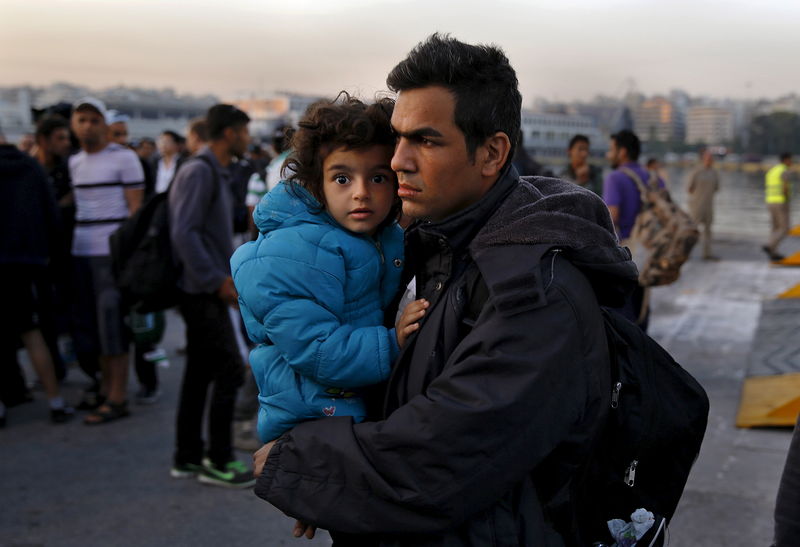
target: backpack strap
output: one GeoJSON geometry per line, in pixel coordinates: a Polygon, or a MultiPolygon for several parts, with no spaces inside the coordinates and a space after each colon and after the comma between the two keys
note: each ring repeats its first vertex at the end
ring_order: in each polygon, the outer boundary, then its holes
{"type": "Polygon", "coordinates": [[[638,174],[629,168],[620,165],[619,170],[625,174],[635,182],[639,191],[642,202],[645,203],[646,201],[647,187],[638,174]]]}
{"type": "Polygon", "coordinates": [[[214,188],[212,196],[212,202],[218,198],[219,192],[219,176],[215,167],[212,163],[210,159],[201,155],[197,155],[192,158],[198,160],[207,165],[211,172],[214,185],[214,188]]]}

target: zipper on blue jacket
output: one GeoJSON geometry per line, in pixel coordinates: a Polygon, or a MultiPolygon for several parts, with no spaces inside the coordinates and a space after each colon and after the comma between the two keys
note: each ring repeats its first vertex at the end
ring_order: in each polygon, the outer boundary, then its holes
{"type": "Polygon", "coordinates": [[[370,238],[372,241],[378,252],[380,257],[381,263],[383,266],[385,263],[385,258],[384,254],[382,250],[382,246],[380,241],[372,238],[370,238]]]}

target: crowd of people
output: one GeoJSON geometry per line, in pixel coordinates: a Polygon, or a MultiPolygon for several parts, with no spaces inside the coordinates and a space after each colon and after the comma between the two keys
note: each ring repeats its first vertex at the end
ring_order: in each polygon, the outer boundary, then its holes
{"type": "MultiPolygon", "coordinates": [[[[39,120],[33,142],[27,151],[9,144],[0,144],[0,170],[4,183],[4,217],[0,248],[0,271],[9,288],[11,313],[4,314],[0,387],[0,426],[6,426],[8,409],[33,398],[17,360],[17,350],[23,346],[48,399],[52,423],[64,423],[75,417],[75,410],[87,411],[82,421],[88,425],[104,424],[129,416],[128,373],[132,358],[139,386],[134,399],[139,404],[155,404],[160,398],[158,367],[165,364],[168,354],[159,345],[166,324],[164,312],[139,313],[117,286],[108,238],[152,196],[168,191],[175,249],[183,274],[178,283],[179,307],[187,324],[186,369],[178,412],[174,476],[199,475],[202,481],[229,486],[247,486],[253,482],[250,470],[234,459],[230,432],[238,388],[246,376],[243,365],[248,349],[240,328],[241,320],[231,307],[237,303],[228,262],[235,246],[253,237],[252,209],[266,190],[271,154],[249,139],[247,114],[227,104],[211,108],[206,117],[190,122],[185,137],[173,130],[163,131],[156,141],[146,138],[129,143],[128,116],[89,96],[73,104],[69,118],[50,113],[39,120]],[[60,394],[59,385],[74,360],[89,380],[80,401],[72,408],[60,394]],[[201,433],[208,387],[214,383],[208,414],[211,425],[207,450],[201,433]]],[[[256,396],[251,392],[252,402],[241,404],[242,422],[253,421],[256,396]]],[[[272,143],[282,154],[283,130],[272,143]]]]}
{"type": "MultiPolygon", "coordinates": [[[[62,341],[69,335],[76,359],[90,383],[77,407],[90,427],[114,422],[130,415],[128,374],[132,352],[139,385],[136,402],[149,405],[159,400],[157,363],[167,357],[158,344],[165,316],[131,309],[116,283],[108,238],[154,195],[167,193],[171,248],[178,269],[177,307],[186,326],[185,364],[177,409],[172,477],[237,488],[255,485],[257,494],[297,520],[294,535],[312,537],[317,526],[330,530],[335,545],[475,545],[590,544],[583,528],[575,525],[579,509],[575,485],[601,432],[611,403],[610,364],[601,305],[614,308],[646,330],[648,297],[626,246],[641,210],[640,183],[663,187],[664,181],[638,162],[642,144],[630,129],[610,136],[608,176],[589,162],[590,142],[583,134],[571,138],[564,178],[519,178],[543,169],[525,152],[520,135],[521,100],[515,72],[501,50],[434,34],[392,70],[386,82],[398,97],[368,104],[345,95],[312,106],[294,132],[279,131],[268,153],[251,142],[248,114],[232,105],[216,104],[183,135],[173,130],[129,144],[126,115],[89,96],[74,103],[69,120],[51,115],[40,120],[30,150],[0,144],[0,172],[5,184],[0,270],[12,300],[3,328],[0,422],[4,425],[8,408],[30,397],[15,360],[17,349],[24,347],[47,395],[52,422],[66,422],[75,415],[58,390],[66,369],[62,341]],[[258,412],[258,441],[253,470],[234,457],[234,418],[250,419],[258,412]]],[[[711,260],[712,199],[720,184],[708,152],[688,186],[691,214],[704,228],[703,258],[711,260]]],[[[784,181],[782,171],[767,178],[784,181]]]]}

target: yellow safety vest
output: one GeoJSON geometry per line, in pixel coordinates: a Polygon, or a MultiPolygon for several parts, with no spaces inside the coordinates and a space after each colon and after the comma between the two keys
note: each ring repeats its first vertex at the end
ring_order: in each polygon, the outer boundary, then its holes
{"type": "Polygon", "coordinates": [[[766,173],[765,182],[765,202],[768,204],[781,204],[786,202],[786,197],[784,193],[784,182],[782,177],[787,168],[785,164],[782,163],[773,167],[766,173]]]}

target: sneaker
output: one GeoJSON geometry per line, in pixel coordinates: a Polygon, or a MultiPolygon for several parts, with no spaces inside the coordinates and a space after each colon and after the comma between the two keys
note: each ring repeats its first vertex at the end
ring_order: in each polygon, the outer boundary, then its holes
{"type": "Polygon", "coordinates": [[[184,464],[174,464],[169,473],[171,477],[180,479],[196,477],[202,470],[202,465],[188,463],[184,464]]]}
{"type": "Polygon", "coordinates": [[[762,249],[769,257],[771,261],[776,262],[784,260],[785,256],[779,253],[772,251],[768,246],[763,246],[762,249]]]}
{"type": "Polygon", "coordinates": [[[68,406],[63,406],[65,407],[50,410],[50,414],[51,422],[58,424],[64,423],[69,421],[73,418],[75,413],[74,409],[68,406]]]}
{"type": "Polygon", "coordinates": [[[199,482],[206,484],[220,486],[230,488],[248,488],[254,486],[255,482],[252,469],[248,468],[244,463],[235,460],[227,463],[221,468],[213,464],[208,458],[204,458],[201,472],[198,476],[199,482]]]}
{"type": "Polygon", "coordinates": [[[143,354],[143,358],[148,361],[160,367],[165,368],[169,368],[169,362],[168,357],[166,351],[162,348],[157,348],[153,350],[143,354]]]}
{"type": "Polygon", "coordinates": [[[142,405],[148,405],[155,404],[160,398],[161,392],[158,388],[152,389],[147,388],[143,386],[138,390],[135,396],[135,400],[137,404],[142,405]]]}

